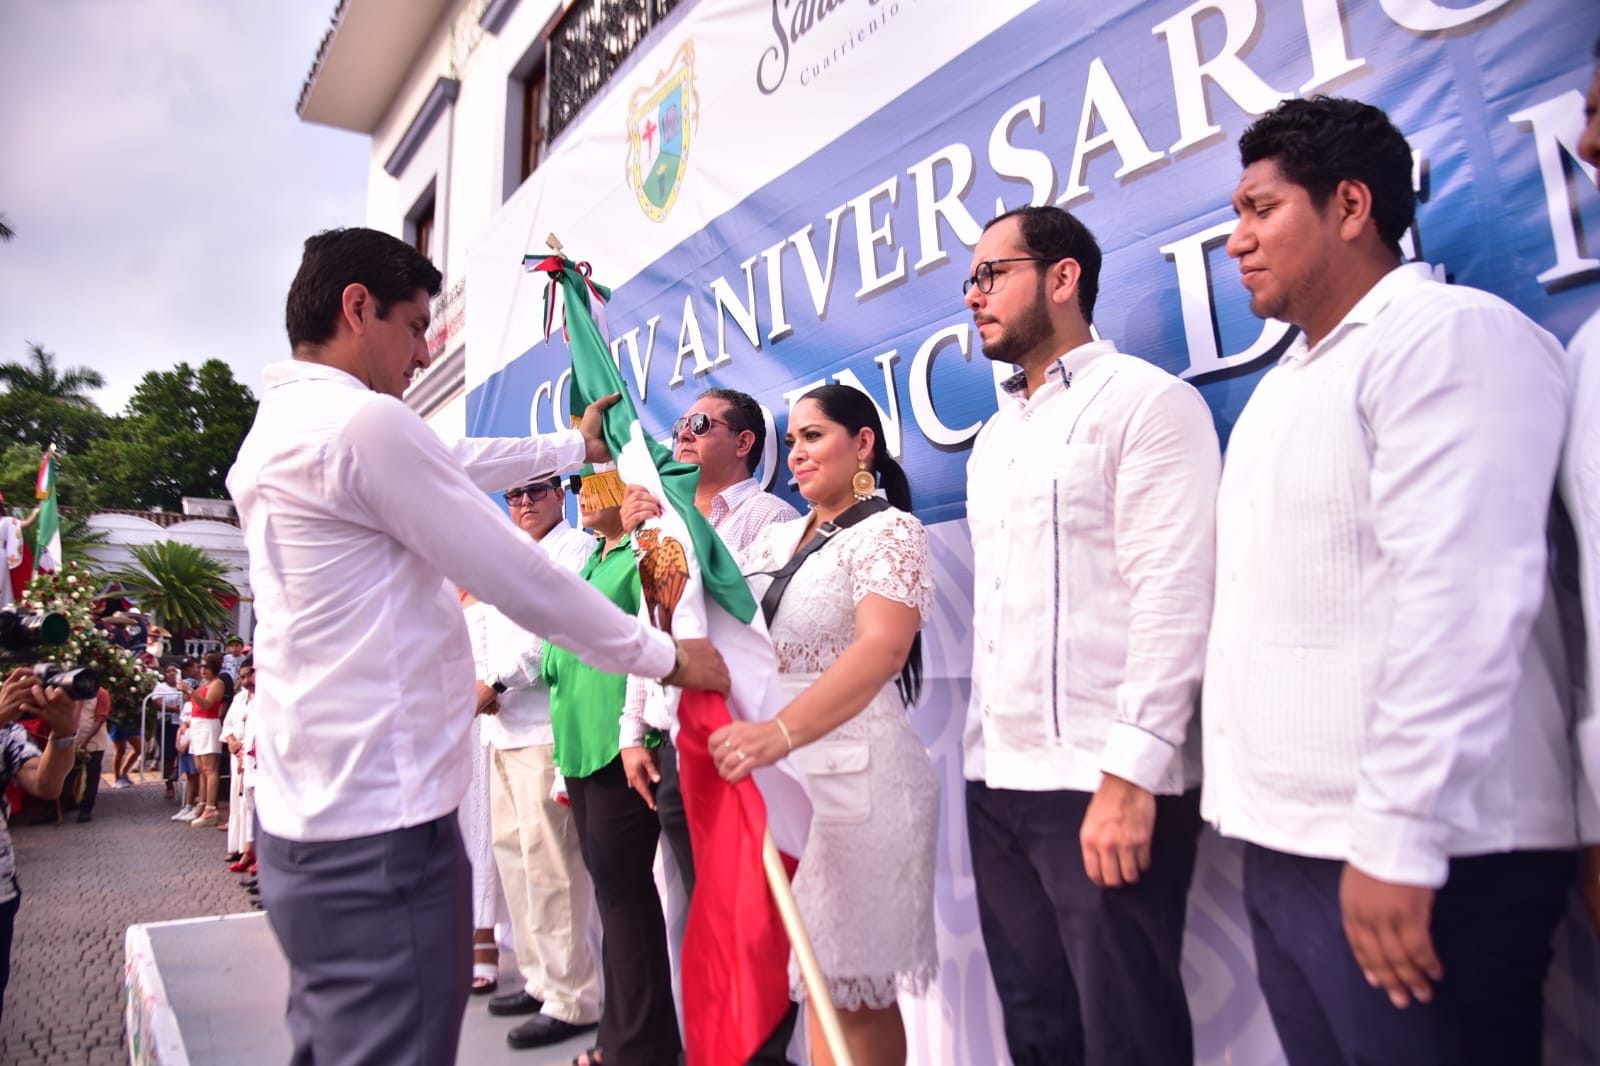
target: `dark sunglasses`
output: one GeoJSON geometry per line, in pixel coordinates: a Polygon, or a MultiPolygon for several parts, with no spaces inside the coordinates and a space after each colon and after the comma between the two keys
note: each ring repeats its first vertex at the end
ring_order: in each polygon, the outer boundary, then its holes
{"type": "Polygon", "coordinates": [[[511,489],[504,493],[504,500],[511,505],[515,505],[525,499],[530,503],[538,500],[548,492],[559,492],[559,486],[545,483],[511,489]]]}
{"type": "Polygon", "coordinates": [[[715,418],[703,412],[697,412],[689,416],[680,418],[673,423],[672,430],[672,437],[676,439],[682,436],[685,430],[696,437],[702,437],[708,433],[712,425],[720,425],[733,431],[731,425],[723,420],[715,418]]]}

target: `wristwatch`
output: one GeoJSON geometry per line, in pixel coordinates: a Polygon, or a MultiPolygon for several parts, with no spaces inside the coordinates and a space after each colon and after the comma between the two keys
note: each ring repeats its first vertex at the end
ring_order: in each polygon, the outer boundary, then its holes
{"type": "Polygon", "coordinates": [[[76,739],[75,735],[66,735],[59,737],[52,737],[49,742],[52,748],[64,750],[74,747],[76,743],[76,739]]]}
{"type": "Polygon", "coordinates": [[[507,691],[507,687],[505,683],[496,676],[492,676],[489,680],[489,685],[496,694],[502,694],[507,691]]]}

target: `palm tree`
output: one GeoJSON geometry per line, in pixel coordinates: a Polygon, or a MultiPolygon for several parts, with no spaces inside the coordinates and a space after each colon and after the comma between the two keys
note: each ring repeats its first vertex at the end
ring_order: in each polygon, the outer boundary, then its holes
{"type": "Polygon", "coordinates": [[[126,594],[162,625],[178,633],[189,627],[217,628],[227,624],[230,614],[218,596],[238,596],[238,591],[226,578],[227,567],[223,562],[200,548],[173,540],[162,540],[130,548],[135,565],[123,568],[109,575],[111,580],[121,583],[126,594]]]}
{"type": "Polygon", "coordinates": [[[0,241],[8,242],[14,239],[16,235],[14,229],[10,226],[9,221],[3,212],[0,212],[0,241]]]}
{"type": "Polygon", "coordinates": [[[94,399],[87,395],[87,390],[102,388],[106,383],[102,374],[90,368],[76,367],[61,371],[57,367],[55,355],[36,342],[28,342],[26,361],[0,364],[0,382],[12,392],[28,392],[52,403],[84,410],[97,409],[94,399]]]}
{"type": "Polygon", "coordinates": [[[69,454],[75,454],[104,432],[107,420],[88,392],[106,385],[101,373],[86,367],[59,368],[55,355],[38,343],[28,343],[26,359],[0,364],[0,439],[8,443],[24,441],[41,449],[53,442],[69,454]]]}

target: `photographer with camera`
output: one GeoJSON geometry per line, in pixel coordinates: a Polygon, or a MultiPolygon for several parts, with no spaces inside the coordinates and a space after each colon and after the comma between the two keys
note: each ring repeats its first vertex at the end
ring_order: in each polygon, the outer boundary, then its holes
{"type": "MultiPolygon", "coordinates": [[[[23,791],[50,801],[59,798],[64,780],[74,764],[79,709],[71,694],[60,686],[45,684],[34,670],[24,667],[11,670],[0,687],[0,795],[14,780],[23,791]],[[52,737],[42,753],[16,719],[25,714],[33,714],[49,727],[52,737]]],[[[3,1017],[4,994],[9,975],[12,934],[21,899],[7,823],[9,813],[0,799],[0,1017],[3,1017]]]]}

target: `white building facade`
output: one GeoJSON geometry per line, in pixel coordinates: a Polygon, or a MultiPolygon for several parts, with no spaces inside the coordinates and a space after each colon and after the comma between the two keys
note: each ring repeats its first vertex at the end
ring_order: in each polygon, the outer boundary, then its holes
{"type": "MultiPolygon", "coordinates": [[[[543,277],[520,270],[552,232],[614,292],[607,312],[614,357],[647,429],[660,435],[705,386],[749,391],[783,423],[792,400],[825,381],[861,387],[880,408],[889,448],[905,466],[933,548],[939,604],[924,634],[926,686],[912,719],[939,768],[943,791],[937,878],[940,978],[927,995],[903,1000],[913,1063],[983,1066],[1004,1060],[1004,1040],[977,923],[961,792],[961,731],[970,689],[971,551],[966,526],[965,461],[1008,369],[983,360],[960,294],[972,250],[988,217],[1031,202],[1066,206],[1095,232],[1106,256],[1094,322],[1103,336],[1193,382],[1209,403],[1224,441],[1256,382],[1293,337],[1286,325],[1254,319],[1225,254],[1242,129],[1285,97],[1327,92],[1384,106],[1417,152],[1418,220],[1406,247],[1462,282],[1502,295],[1565,341],[1596,305],[1600,265],[1581,235],[1600,231],[1600,196],[1576,155],[1583,88],[1592,76],[1593,1],[1325,0],[1105,0],[1097,5],[1015,0],[342,0],[299,100],[301,118],[371,137],[366,223],[421,247],[446,276],[434,313],[435,363],[406,397],[443,437],[545,432],[565,422],[566,346],[545,336],[543,277]],[[1452,78],[1475,71],[1470,93],[1452,78]]],[[[1185,965],[1199,1063],[1271,1064],[1282,1057],[1255,982],[1237,848],[1206,832],[1191,894],[1185,965]]],[[[1547,1026],[1549,1062],[1600,1064],[1595,948],[1589,931],[1572,922],[1558,933],[1547,1026]]],[[[775,447],[762,470],[773,489],[794,498],[775,447]]]]}

